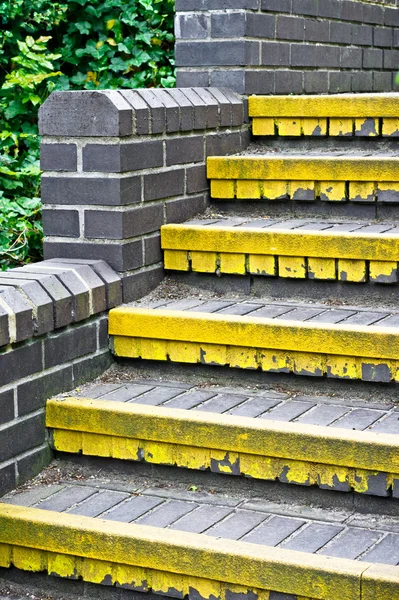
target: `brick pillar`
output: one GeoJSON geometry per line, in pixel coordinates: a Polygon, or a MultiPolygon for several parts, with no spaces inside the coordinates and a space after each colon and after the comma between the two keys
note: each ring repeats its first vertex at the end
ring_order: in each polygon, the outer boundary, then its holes
{"type": "Polygon", "coordinates": [[[183,221],[203,211],[208,204],[209,186],[206,177],[206,156],[232,154],[243,150],[249,142],[248,125],[244,124],[244,108],[242,100],[229,90],[213,88],[190,88],[186,89],[150,89],[142,90],[54,92],[42,106],[39,117],[40,132],[43,137],[41,150],[43,218],[45,258],[102,259],[122,276],[125,302],[141,296],[157,285],[163,276],[163,268],[159,231],[162,224],[183,221]]]}

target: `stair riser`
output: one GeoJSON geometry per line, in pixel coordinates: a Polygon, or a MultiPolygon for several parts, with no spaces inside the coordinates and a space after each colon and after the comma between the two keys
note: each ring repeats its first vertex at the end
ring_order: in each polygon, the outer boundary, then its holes
{"type": "Polygon", "coordinates": [[[3,505],[0,512],[0,566],[9,568],[12,564],[21,569],[31,571],[46,571],[64,577],[83,577],[85,581],[119,586],[138,591],[154,591],[163,595],[179,598],[228,600],[237,596],[255,600],[265,599],[271,590],[307,599],[328,600],[365,600],[394,598],[397,584],[396,568],[342,559],[338,559],[232,541],[226,546],[226,540],[136,525],[109,522],[33,509],[3,505]]]}
{"type": "Polygon", "coordinates": [[[360,138],[364,137],[379,138],[395,138],[399,137],[399,119],[393,118],[364,117],[356,118],[347,117],[339,118],[327,117],[319,118],[287,116],[289,117],[254,117],[252,120],[252,132],[254,136],[280,136],[298,137],[302,136],[307,137],[341,137],[350,138],[355,137],[360,138]]]}
{"type": "Polygon", "coordinates": [[[377,434],[302,425],[302,424],[259,420],[175,409],[147,407],[139,404],[117,404],[107,401],[70,398],[62,401],[52,400],[47,403],[47,424],[51,429],[54,449],[64,452],[128,460],[138,460],[155,464],[166,465],[233,475],[243,475],[253,478],[302,485],[317,485],[323,489],[347,492],[354,492],[385,497],[391,495],[399,498],[399,474],[388,473],[396,464],[399,473],[398,443],[394,435],[384,436],[384,444],[377,434]]]}

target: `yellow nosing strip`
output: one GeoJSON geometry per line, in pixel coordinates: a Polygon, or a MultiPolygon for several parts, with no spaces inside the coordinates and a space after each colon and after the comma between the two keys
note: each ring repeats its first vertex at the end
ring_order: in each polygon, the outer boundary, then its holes
{"type": "Polygon", "coordinates": [[[242,227],[238,228],[214,226],[201,227],[194,225],[166,225],[161,228],[162,249],[166,250],[200,252],[204,254],[209,252],[216,253],[275,256],[297,257],[301,258],[306,257],[357,260],[386,261],[391,262],[399,259],[399,235],[363,234],[355,232],[350,233],[321,231],[297,231],[270,229],[260,230],[242,227]]]}
{"type": "Polygon", "coordinates": [[[247,180],[286,180],[288,174],[291,181],[313,181],[316,172],[318,181],[378,181],[395,182],[399,181],[399,158],[348,157],[344,158],[340,157],[314,157],[310,158],[298,157],[288,157],[284,158],[269,156],[262,157],[256,156],[235,156],[231,157],[208,157],[207,162],[207,178],[215,180],[247,180]]]}
{"type": "Polygon", "coordinates": [[[375,117],[379,118],[388,117],[397,119],[399,111],[399,94],[391,93],[387,94],[353,94],[290,96],[249,96],[249,117],[309,117],[313,118],[334,117],[340,118],[363,117],[375,117]]]}
{"type": "Polygon", "coordinates": [[[147,338],[155,340],[173,340],[177,342],[213,344],[219,345],[278,350],[325,354],[342,356],[367,357],[374,359],[399,359],[399,328],[357,326],[289,321],[263,318],[166,310],[157,310],[140,308],[120,307],[109,312],[109,334],[126,338],[147,338]]]}
{"type": "Polygon", "coordinates": [[[287,458],[311,462],[395,473],[399,473],[399,436],[313,426],[304,424],[262,420],[214,414],[205,414],[199,411],[156,407],[79,398],[49,399],[46,410],[46,425],[53,429],[100,434],[117,437],[138,439],[194,447],[271,457],[287,458]]]}
{"type": "Polygon", "coordinates": [[[398,584],[398,569],[345,559],[327,557],[260,545],[222,539],[152,527],[108,521],[67,514],[2,504],[0,508],[0,566],[8,568],[13,563],[26,570],[44,570],[64,576],[74,575],[76,571],[89,581],[137,585],[146,588],[145,581],[149,571],[160,583],[161,588],[165,593],[172,587],[181,592],[189,587],[207,600],[212,597],[221,600],[221,590],[237,585],[257,590],[270,590],[320,600],[361,600],[375,598],[385,600],[397,598],[395,588],[398,584]]]}

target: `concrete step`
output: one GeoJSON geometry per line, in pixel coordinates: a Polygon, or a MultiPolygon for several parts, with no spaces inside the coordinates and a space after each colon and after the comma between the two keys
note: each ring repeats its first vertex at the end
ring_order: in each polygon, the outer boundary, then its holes
{"type": "Polygon", "coordinates": [[[365,283],[395,284],[399,282],[398,268],[399,246],[399,222],[381,222],[377,223],[346,221],[295,219],[229,217],[189,221],[183,224],[162,226],[161,238],[164,255],[165,269],[176,271],[238,275],[250,275],[276,278],[365,283]]]}
{"type": "Polygon", "coordinates": [[[115,356],[128,358],[223,366],[277,373],[287,373],[388,383],[399,381],[399,314],[397,310],[345,308],[336,308],[326,305],[258,301],[214,300],[204,302],[193,298],[176,302],[160,300],[147,307],[121,307],[110,311],[109,330],[115,356]]]}
{"type": "Polygon", "coordinates": [[[317,137],[322,136],[355,137],[399,137],[399,94],[336,94],[338,95],[276,96],[254,96],[249,98],[249,115],[252,119],[252,129],[254,135],[268,136],[310,136],[317,137]]]}
{"type": "Polygon", "coordinates": [[[399,201],[399,158],[391,154],[370,156],[347,154],[340,156],[332,153],[312,157],[306,153],[300,155],[271,153],[245,154],[239,156],[221,157],[214,156],[207,159],[207,174],[211,182],[211,197],[220,201],[236,200],[237,204],[253,200],[302,203],[313,203],[316,208],[319,204],[340,207],[344,217],[348,209],[353,216],[355,207],[359,206],[359,213],[364,205],[374,208],[376,215],[381,207],[381,214],[388,207],[396,206],[399,201]]]}
{"type": "Polygon", "coordinates": [[[50,429],[53,448],[57,451],[167,465],[231,475],[242,475],[252,478],[369,495],[399,498],[399,466],[396,462],[399,448],[399,410],[391,403],[348,399],[326,396],[298,395],[271,389],[260,391],[255,389],[229,388],[191,384],[187,382],[158,382],[145,379],[133,383],[97,384],[88,386],[65,397],[47,401],[46,420],[50,429]]]}
{"type": "Polygon", "coordinates": [[[119,591],[150,592],[174,598],[226,600],[230,598],[257,599],[280,599],[286,593],[290,599],[347,600],[396,599],[399,581],[398,518],[358,513],[354,510],[322,509],[311,505],[271,501],[266,498],[222,493],[217,488],[201,490],[194,484],[185,489],[171,482],[138,479],[134,474],[123,478],[99,474],[98,466],[83,470],[72,464],[69,477],[63,477],[59,465],[54,465],[61,473],[58,482],[52,485],[36,483],[27,490],[18,490],[6,497],[0,507],[0,563],[3,569],[16,568],[24,571],[43,572],[83,583],[101,584],[117,595],[119,591]]]}

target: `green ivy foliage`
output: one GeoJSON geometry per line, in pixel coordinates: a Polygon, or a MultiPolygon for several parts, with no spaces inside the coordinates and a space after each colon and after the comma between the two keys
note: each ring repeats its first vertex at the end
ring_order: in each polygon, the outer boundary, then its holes
{"type": "Polygon", "coordinates": [[[0,271],[12,267],[41,258],[42,238],[40,193],[39,142],[37,127],[37,110],[53,90],[161,87],[173,87],[175,83],[174,70],[174,41],[173,30],[174,0],[76,0],[55,3],[50,0],[0,0],[0,271]]]}

